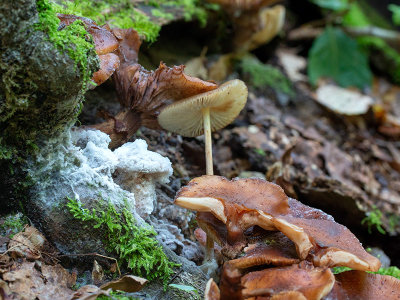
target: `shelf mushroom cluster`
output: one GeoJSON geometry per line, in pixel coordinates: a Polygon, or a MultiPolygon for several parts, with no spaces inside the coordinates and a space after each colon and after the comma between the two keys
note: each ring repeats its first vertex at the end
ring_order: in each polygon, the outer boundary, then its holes
{"type": "Polygon", "coordinates": [[[350,289],[358,289],[360,294],[366,295],[363,299],[374,299],[367,295],[374,295],[378,290],[390,299],[394,299],[392,295],[400,296],[400,280],[372,274],[365,275],[372,287],[365,285],[361,279],[353,287],[343,283],[350,275],[333,276],[330,267],[345,266],[352,268],[356,278],[361,278],[366,271],[378,271],[381,263],[378,259],[366,252],[356,237],[346,227],[335,222],[331,216],[319,210],[305,205],[294,199],[288,198],[279,186],[261,179],[235,179],[231,181],[219,176],[203,176],[194,179],[179,191],[175,199],[175,204],[196,211],[198,224],[201,229],[197,229],[195,235],[203,245],[206,244],[205,236],[210,237],[215,243],[214,250],[220,261],[224,261],[219,285],[220,295],[216,292],[214,283],[208,285],[212,295],[205,299],[323,299],[358,299],[350,296],[356,293],[350,289]],[[391,282],[390,287],[373,284],[383,281],[391,282]]]}

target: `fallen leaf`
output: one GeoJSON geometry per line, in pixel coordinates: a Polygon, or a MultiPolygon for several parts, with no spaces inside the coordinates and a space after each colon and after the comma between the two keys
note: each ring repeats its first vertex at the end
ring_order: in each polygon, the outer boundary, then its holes
{"type": "Polygon", "coordinates": [[[40,251],[43,246],[45,242],[45,238],[37,229],[32,226],[28,227],[22,232],[17,233],[11,240],[8,245],[8,250],[10,254],[13,258],[24,257],[30,260],[38,260],[41,256],[40,251]]]}
{"type": "Polygon", "coordinates": [[[71,300],[96,300],[98,296],[104,295],[105,296],[109,296],[109,291],[107,290],[108,291],[103,290],[96,286],[92,285],[86,285],[78,289],[72,296],[71,300]]]}
{"type": "Polygon", "coordinates": [[[69,288],[74,283],[71,275],[60,265],[51,266],[49,265],[42,265],[40,272],[36,267],[34,262],[23,261],[23,262],[15,266],[12,271],[6,272],[2,275],[3,280],[7,282],[11,293],[15,294],[17,299],[38,299],[42,300],[65,299],[72,295],[73,291],[69,288]]]}
{"type": "Polygon", "coordinates": [[[92,279],[95,284],[99,284],[103,281],[104,277],[104,273],[103,269],[99,263],[95,260],[94,260],[92,272],[92,279]]]}
{"type": "Polygon", "coordinates": [[[100,287],[102,290],[106,290],[111,288],[113,290],[118,290],[126,292],[136,292],[141,290],[148,281],[149,280],[147,280],[143,278],[131,275],[126,275],[120,278],[120,279],[109,282],[105,284],[100,287]]]}
{"type": "Polygon", "coordinates": [[[307,81],[307,76],[300,72],[306,68],[307,62],[305,58],[297,55],[291,51],[287,49],[280,49],[277,51],[277,55],[281,64],[289,78],[290,79],[294,82],[303,81],[307,81]]]}
{"type": "Polygon", "coordinates": [[[366,113],[374,102],[372,98],[355,91],[353,91],[330,84],[327,84],[322,86],[317,89],[316,94],[315,100],[322,105],[335,112],[341,115],[353,116],[357,115],[361,115],[366,113]]]}

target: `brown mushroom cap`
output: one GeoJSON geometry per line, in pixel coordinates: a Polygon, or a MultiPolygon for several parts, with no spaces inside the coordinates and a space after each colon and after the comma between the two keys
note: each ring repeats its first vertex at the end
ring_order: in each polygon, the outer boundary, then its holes
{"type": "Polygon", "coordinates": [[[230,181],[220,176],[211,176],[208,175],[192,179],[187,186],[183,188],[178,192],[174,203],[186,208],[202,212],[210,212],[217,218],[225,224],[227,228],[227,241],[232,244],[243,238],[243,231],[252,226],[257,225],[266,230],[276,230],[275,226],[272,221],[272,215],[280,215],[289,212],[288,198],[280,187],[272,183],[267,182],[260,179],[234,179],[230,181]]]}
{"type": "Polygon", "coordinates": [[[297,265],[293,265],[289,267],[273,268],[267,269],[246,274],[241,280],[241,285],[243,286],[242,293],[244,299],[260,296],[272,296],[277,294],[295,291],[302,293],[307,300],[315,300],[320,299],[330,292],[335,282],[335,278],[330,269],[316,268],[303,262],[297,265]]]}
{"type": "Polygon", "coordinates": [[[109,31],[107,27],[101,27],[97,25],[94,21],[88,18],[81,17],[73,15],[63,14],[57,14],[57,16],[60,20],[60,26],[67,26],[78,20],[82,21],[85,26],[86,30],[92,35],[95,46],[95,50],[98,55],[103,55],[115,51],[119,46],[118,42],[113,33],[109,31]]]}
{"type": "Polygon", "coordinates": [[[295,264],[300,262],[297,256],[296,249],[292,241],[291,241],[280,232],[271,232],[270,234],[253,244],[249,244],[244,250],[245,255],[239,258],[229,261],[234,267],[242,269],[257,266],[264,265],[285,266],[295,264]]]}
{"type": "Polygon", "coordinates": [[[400,299],[400,280],[392,276],[368,273],[360,271],[348,271],[335,275],[336,283],[334,288],[328,297],[333,300],[349,299],[375,300],[380,299],[389,300],[396,299],[400,299]]]}
{"type": "Polygon", "coordinates": [[[117,55],[112,53],[107,53],[109,54],[99,55],[100,65],[100,70],[99,70],[93,74],[93,81],[98,85],[99,85],[105,82],[114,72],[119,66],[120,65],[120,61],[117,55]]]}
{"type": "Polygon", "coordinates": [[[211,277],[207,283],[205,290],[204,300],[220,300],[220,291],[217,285],[211,277]]]}
{"type": "Polygon", "coordinates": [[[237,116],[243,108],[247,100],[247,88],[243,81],[236,79],[227,82],[221,85],[216,89],[184,99],[178,101],[164,108],[160,113],[158,117],[158,121],[161,127],[172,132],[189,137],[194,137],[204,134],[203,117],[203,109],[210,108],[210,114],[211,130],[214,131],[224,127],[231,123],[237,116]]]}
{"type": "Polygon", "coordinates": [[[296,245],[300,257],[304,259],[311,254],[314,265],[330,267],[339,266],[347,266],[357,270],[366,271],[377,271],[380,266],[380,260],[366,252],[356,237],[346,227],[331,220],[311,219],[307,219],[288,216],[281,216],[273,220],[276,227],[293,241],[296,245]]]}
{"type": "MultiPolygon", "coordinates": [[[[299,258],[313,261],[314,265],[323,267],[347,266],[357,270],[368,271],[377,271],[380,266],[380,261],[365,251],[356,237],[345,227],[335,222],[332,217],[324,213],[320,210],[311,208],[293,199],[288,200],[282,189],[276,185],[260,179],[236,179],[229,181],[222,177],[216,176],[203,176],[193,180],[178,192],[175,203],[186,208],[211,213],[226,225],[226,239],[220,224],[217,228],[212,220],[199,221],[199,225],[208,233],[222,246],[221,240],[226,240],[228,244],[235,245],[244,240],[244,231],[250,227],[256,225],[266,230],[279,230],[295,243],[299,258]]],[[[241,249],[236,246],[232,249],[241,249]]]]}

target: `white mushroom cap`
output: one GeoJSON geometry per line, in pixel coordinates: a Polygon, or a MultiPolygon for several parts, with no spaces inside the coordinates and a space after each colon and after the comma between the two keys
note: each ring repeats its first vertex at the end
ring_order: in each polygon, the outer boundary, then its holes
{"type": "Polygon", "coordinates": [[[214,131],[224,127],[231,123],[237,116],[243,108],[247,100],[248,91],[246,86],[243,81],[237,79],[226,82],[214,90],[193,96],[176,102],[164,108],[158,117],[158,121],[162,128],[179,134],[183,136],[192,137],[202,135],[204,131],[203,120],[203,110],[210,108],[210,114],[211,130],[214,131]]]}

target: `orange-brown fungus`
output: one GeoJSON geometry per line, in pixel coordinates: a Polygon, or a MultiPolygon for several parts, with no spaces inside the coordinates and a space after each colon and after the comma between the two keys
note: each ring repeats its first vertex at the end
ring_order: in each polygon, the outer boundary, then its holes
{"type": "Polygon", "coordinates": [[[105,82],[115,71],[119,66],[120,65],[120,61],[117,55],[112,53],[107,53],[109,54],[99,55],[100,65],[100,70],[99,70],[93,74],[93,81],[98,85],[99,85],[105,82]]]}
{"type": "Polygon", "coordinates": [[[258,179],[235,179],[231,181],[219,176],[203,176],[192,180],[188,185],[180,190],[175,199],[175,204],[202,212],[212,213],[218,221],[206,215],[201,215],[198,219],[200,227],[223,247],[222,251],[224,255],[224,244],[231,245],[233,249],[240,250],[239,244],[243,249],[244,231],[250,227],[256,225],[266,230],[279,230],[295,244],[299,259],[312,261],[314,265],[323,267],[346,266],[359,270],[368,271],[377,271],[380,266],[380,261],[365,251],[356,237],[345,227],[335,222],[332,217],[319,210],[307,206],[294,199],[288,199],[281,188],[274,184],[258,179]]]}
{"type": "Polygon", "coordinates": [[[274,268],[248,273],[241,280],[242,292],[242,299],[261,296],[266,297],[271,297],[275,295],[294,291],[299,292],[308,300],[319,300],[330,292],[335,282],[334,276],[330,270],[326,268],[316,268],[304,262],[299,264],[286,267],[274,268]]]}
{"type": "Polygon", "coordinates": [[[75,15],[58,14],[57,16],[60,20],[60,29],[71,24],[77,20],[81,20],[83,23],[88,33],[92,35],[95,46],[95,50],[98,55],[101,55],[113,52],[118,48],[118,42],[113,33],[108,30],[108,27],[103,27],[99,26],[92,20],[87,18],[75,16],[75,15]]]}
{"type": "Polygon", "coordinates": [[[99,55],[100,65],[100,70],[94,73],[92,80],[98,85],[99,85],[106,81],[114,72],[118,68],[120,64],[120,60],[118,56],[112,53],[118,48],[119,44],[116,38],[107,25],[101,27],[96,24],[93,20],[86,18],[73,15],[61,14],[57,14],[58,18],[60,19],[60,23],[59,30],[61,30],[66,26],[68,26],[77,20],[82,21],[88,33],[92,35],[95,46],[95,52],[99,55]]]}
{"type": "Polygon", "coordinates": [[[279,232],[271,232],[253,244],[249,244],[244,250],[244,256],[229,261],[229,264],[240,269],[249,268],[255,266],[266,265],[283,266],[295,264],[300,262],[298,258],[294,244],[285,236],[279,232]]]}
{"type": "Polygon", "coordinates": [[[373,274],[360,271],[348,271],[335,275],[336,283],[333,289],[327,298],[331,300],[351,300],[355,299],[370,300],[375,300],[380,299],[389,300],[400,299],[400,280],[394,277],[385,275],[373,274]]]}
{"type": "Polygon", "coordinates": [[[260,179],[234,179],[231,181],[219,176],[211,176],[207,175],[193,179],[186,187],[180,190],[175,199],[176,204],[187,208],[211,213],[225,224],[227,228],[227,241],[231,244],[243,239],[243,231],[252,226],[257,225],[267,230],[275,230],[269,215],[279,215],[289,213],[289,208],[288,199],[281,188],[275,184],[264,181],[260,179]]]}
{"type": "MultiPolygon", "coordinates": [[[[94,126],[94,128],[101,130],[109,135],[111,139],[110,147],[113,148],[121,144],[131,137],[139,128],[142,125],[154,129],[160,129],[157,119],[160,110],[165,106],[175,101],[185,98],[217,88],[216,84],[185,75],[183,72],[185,66],[175,66],[171,68],[162,63],[156,71],[148,71],[138,64],[121,66],[114,74],[116,89],[119,101],[125,109],[117,115],[114,119],[98,125],[94,126]],[[123,128],[129,128],[129,130],[123,131],[116,130],[116,121],[124,124],[123,128]],[[130,119],[134,119],[133,125],[125,123],[130,119]]],[[[120,56],[127,51],[119,49],[120,56]]],[[[127,52],[131,55],[133,53],[127,52]]]]}
{"type": "Polygon", "coordinates": [[[380,266],[380,261],[376,258],[365,251],[359,241],[346,227],[331,220],[310,219],[296,218],[289,216],[283,216],[275,219],[277,227],[281,231],[295,242],[298,247],[300,257],[306,257],[310,254],[312,260],[316,266],[324,266],[328,267],[341,266],[347,266],[357,270],[368,271],[377,271],[380,266]],[[298,227],[303,231],[303,235],[299,238],[298,227]],[[302,245],[311,243],[311,247],[302,247],[302,245]]]}
{"type": "Polygon", "coordinates": [[[204,300],[220,300],[220,291],[217,285],[211,277],[207,283],[205,291],[204,300]]]}

